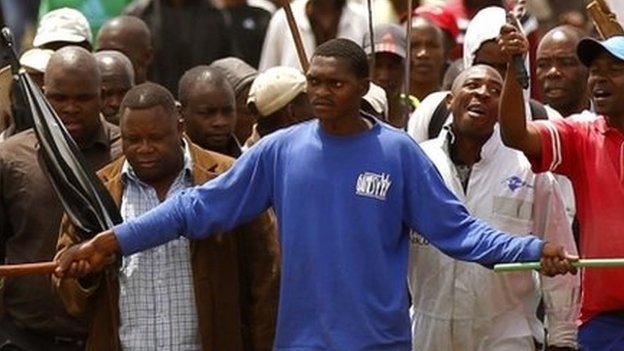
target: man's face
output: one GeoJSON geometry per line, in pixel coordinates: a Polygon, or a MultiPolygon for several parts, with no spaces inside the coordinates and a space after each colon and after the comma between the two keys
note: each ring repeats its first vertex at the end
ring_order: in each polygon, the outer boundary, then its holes
{"type": "Polygon", "coordinates": [[[487,138],[493,133],[493,128],[497,121],[499,100],[502,89],[502,79],[497,73],[483,66],[472,68],[470,72],[460,75],[453,86],[452,95],[450,99],[450,109],[453,113],[453,131],[463,137],[480,139],[487,138]]]}
{"type": "Polygon", "coordinates": [[[101,90],[102,104],[102,113],[107,120],[112,123],[118,124],[119,120],[118,111],[122,101],[126,93],[132,86],[129,77],[117,74],[112,74],[108,75],[104,72],[102,72],[102,86],[101,90]]]}
{"type": "Polygon", "coordinates": [[[148,183],[168,179],[176,175],[181,169],[183,162],[183,152],[181,147],[182,125],[175,116],[170,116],[171,112],[166,111],[162,106],[155,106],[150,108],[133,110],[127,108],[123,111],[124,115],[121,119],[122,150],[126,158],[139,179],[148,183]]]}
{"type": "Polygon", "coordinates": [[[79,144],[87,144],[95,133],[100,123],[99,116],[101,103],[100,96],[100,83],[93,77],[85,77],[78,71],[69,71],[62,69],[52,69],[47,72],[45,90],[45,96],[59,116],[64,125],[74,140],[79,144]]]}
{"type": "Polygon", "coordinates": [[[369,83],[368,79],[357,77],[353,69],[345,59],[333,57],[314,56],[312,60],[306,76],[307,80],[307,93],[314,112],[314,115],[321,120],[337,120],[344,117],[353,115],[353,111],[359,111],[360,101],[367,91],[369,83]]]}
{"type": "Polygon", "coordinates": [[[588,86],[596,110],[599,114],[614,118],[624,118],[624,79],[624,61],[619,60],[605,52],[602,52],[592,61],[589,70],[588,86]]]}
{"type": "Polygon", "coordinates": [[[489,66],[497,70],[501,77],[505,77],[507,69],[507,62],[498,44],[494,40],[490,40],[483,43],[477,51],[475,52],[475,56],[473,65],[482,64],[489,66]]]}
{"type": "Polygon", "coordinates": [[[227,145],[234,131],[237,119],[236,114],[235,100],[233,95],[230,91],[212,84],[197,83],[188,95],[187,100],[183,106],[182,111],[186,127],[186,131],[192,141],[204,148],[215,151],[223,151],[227,145]]]}
{"type": "Polygon", "coordinates": [[[375,65],[372,74],[372,79],[374,83],[382,87],[389,96],[399,95],[403,82],[404,65],[403,67],[404,59],[395,54],[386,52],[375,53],[375,65]]]}
{"type": "Polygon", "coordinates": [[[442,75],[442,69],[445,63],[443,37],[440,31],[427,21],[421,19],[412,27],[411,40],[411,78],[413,82],[417,83],[421,82],[426,83],[441,81],[442,75]]]}
{"type": "Polygon", "coordinates": [[[569,110],[579,105],[579,102],[587,99],[587,85],[588,71],[581,63],[576,55],[576,41],[561,32],[556,32],[553,36],[548,38],[540,44],[537,53],[537,78],[546,103],[558,110],[569,110]]]}
{"type": "Polygon", "coordinates": [[[249,110],[247,106],[247,101],[251,84],[250,82],[246,87],[241,90],[236,96],[236,115],[237,119],[235,127],[235,133],[239,141],[244,141],[250,136],[252,132],[253,126],[256,122],[256,118],[254,116],[249,110]]]}

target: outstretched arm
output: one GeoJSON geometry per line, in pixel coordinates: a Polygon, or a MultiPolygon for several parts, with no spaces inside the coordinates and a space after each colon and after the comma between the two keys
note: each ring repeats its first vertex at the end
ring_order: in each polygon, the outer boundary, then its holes
{"type": "Polygon", "coordinates": [[[514,27],[510,25],[506,25],[502,27],[498,43],[504,55],[507,57],[508,63],[503,89],[501,96],[499,110],[499,119],[501,130],[501,136],[504,143],[510,147],[522,151],[529,158],[537,158],[541,157],[541,141],[539,132],[531,123],[527,123],[523,91],[516,79],[516,71],[513,64],[513,58],[518,55],[526,55],[528,48],[528,43],[525,37],[514,27]]]}
{"type": "Polygon", "coordinates": [[[263,150],[267,143],[260,143],[239,159],[229,171],[201,186],[184,190],[175,195],[145,214],[99,234],[91,240],[68,249],[59,259],[59,266],[55,274],[62,276],[69,270],[69,276],[79,276],[92,271],[101,270],[106,262],[105,258],[114,253],[128,255],[160,245],[177,238],[182,235],[194,239],[206,237],[216,233],[230,230],[240,223],[248,222],[270,206],[272,187],[270,162],[264,162],[263,150]]]}
{"type": "Polygon", "coordinates": [[[509,235],[493,228],[484,222],[471,216],[462,204],[445,185],[439,173],[418,147],[414,144],[414,150],[405,155],[407,175],[405,209],[407,225],[424,237],[433,245],[446,254],[456,259],[475,262],[491,268],[495,263],[542,260],[542,274],[552,275],[575,271],[571,264],[575,257],[569,256],[561,246],[543,241],[534,236],[518,237],[509,235]]]}

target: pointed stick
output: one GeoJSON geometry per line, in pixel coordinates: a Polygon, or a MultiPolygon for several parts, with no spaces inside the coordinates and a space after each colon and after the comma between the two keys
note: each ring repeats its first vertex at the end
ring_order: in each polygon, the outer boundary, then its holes
{"type": "Polygon", "coordinates": [[[303,44],[298,27],[291,8],[289,0],[281,0],[282,4],[291,33],[294,41],[300,64],[302,69],[304,73],[308,71],[309,65],[308,59],[303,44]]]}
{"type": "Polygon", "coordinates": [[[12,277],[28,275],[47,275],[52,274],[57,266],[57,262],[41,262],[39,263],[16,264],[12,265],[0,265],[0,277],[12,277]]]}

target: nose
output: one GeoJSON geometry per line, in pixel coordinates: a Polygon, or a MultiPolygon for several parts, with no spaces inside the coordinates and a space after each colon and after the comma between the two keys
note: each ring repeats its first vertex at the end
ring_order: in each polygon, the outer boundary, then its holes
{"type": "Polygon", "coordinates": [[[475,88],[475,93],[477,96],[484,97],[489,97],[490,95],[488,88],[484,83],[483,85],[480,85],[476,90],[475,88]]]}
{"type": "Polygon", "coordinates": [[[562,76],[561,72],[556,65],[551,65],[553,66],[549,67],[546,73],[546,77],[549,78],[557,78],[562,76]]]}
{"type": "Polygon", "coordinates": [[[61,112],[65,113],[66,114],[74,114],[79,112],[79,107],[75,100],[71,99],[69,99],[65,101],[61,107],[61,112]]]}
{"type": "Polygon", "coordinates": [[[153,146],[147,139],[143,139],[145,140],[142,140],[138,148],[137,149],[137,153],[144,154],[148,154],[152,152],[153,152],[153,146]]]}
{"type": "Polygon", "coordinates": [[[214,117],[212,120],[212,123],[213,127],[225,127],[229,125],[229,116],[228,116],[222,112],[218,112],[214,117]]]}
{"type": "Polygon", "coordinates": [[[414,55],[415,57],[420,58],[425,57],[428,55],[428,51],[426,47],[424,46],[416,46],[415,48],[414,55]]]}

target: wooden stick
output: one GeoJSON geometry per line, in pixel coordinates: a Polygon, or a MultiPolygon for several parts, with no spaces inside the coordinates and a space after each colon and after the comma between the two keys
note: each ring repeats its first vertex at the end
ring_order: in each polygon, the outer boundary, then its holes
{"type": "MultiPolygon", "coordinates": [[[[413,12],[412,0],[407,0],[407,15],[408,13],[406,24],[406,55],[404,72],[405,78],[404,84],[405,94],[406,97],[409,98],[411,91],[411,85],[410,87],[411,79],[411,60],[412,56],[411,49],[412,18],[413,12]]],[[[409,120],[409,111],[407,117],[409,120]]]]}
{"type": "Polygon", "coordinates": [[[43,262],[39,263],[29,263],[25,264],[5,265],[0,265],[0,277],[12,277],[28,275],[47,275],[52,274],[57,266],[57,262],[43,262]]]}
{"type": "Polygon", "coordinates": [[[288,24],[294,41],[300,63],[301,66],[304,73],[308,71],[309,65],[308,59],[301,38],[289,1],[290,0],[281,0],[288,24]]]}
{"type": "MultiPolygon", "coordinates": [[[[624,266],[624,258],[614,259],[581,259],[575,262],[573,262],[573,266],[580,268],[593,268],[616,267],[620,267],[624,266]]],[[[541,266],[540,262],[534,262],[512,263],[497,264],[493,267],[495,272],[509,272],[533,270],[539,270],[541,266]]]]}

